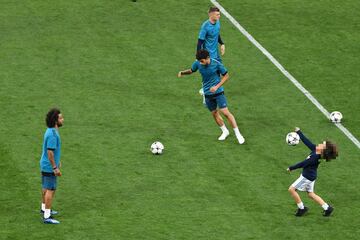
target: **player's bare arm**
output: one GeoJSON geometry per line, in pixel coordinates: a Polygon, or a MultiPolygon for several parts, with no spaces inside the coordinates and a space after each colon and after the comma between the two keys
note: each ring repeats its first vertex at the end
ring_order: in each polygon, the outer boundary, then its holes
{"type": "Polygon", "coordinates": [[[188,69],[186,70],[180,71],[178,74],[178,76],[179,78],[183,76],[184,75],[189,75],[193,73],[194,72],[190,69],[188,69]]]}
{"type": "Polygon", "coordinates": [[[218,89],[219,88],[228,80],[229,76],[229,75],[227,72],[222,78],[220,82],[216,85],[210,88],[211,93],[212,92],[216,92],[218,89]]]}
{"type": "Polygon", "coordinates": [[[223,45],[220,45],[220,50],[222,57],[225,53],[225,44],[221,44],[223,45]]]}
{"type": "Polygon", "coordinates": [[[220,50],[222,57],[225,53],[225,46],[224,42],[223,42],[221,37],[219,33],[218,40],[219,45],[220,43],[220,50]]]}
{"type": "Polygon", "coordinates": [[[59,168],[57,168],[54,157],[54,152],[51,150],[47,150],[48,158],[54,170],[55,177],[56,176],[61,176],[61,172],[60,172],[59,168]]]}

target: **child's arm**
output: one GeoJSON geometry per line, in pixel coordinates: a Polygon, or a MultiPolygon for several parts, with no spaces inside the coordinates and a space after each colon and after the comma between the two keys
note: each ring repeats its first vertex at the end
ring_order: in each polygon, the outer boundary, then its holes
{"type": "Polygon", "coordinates": [[[307,159],[303,161],[295,164],[291,166],[288,167],[288,171],[292,171],[299,168],[303,168],[305,166],[306,162],[308,159],[307,159]]]}
{"type": "Polygon", "coordinates": [[[301,131],[299,128],[296,128],[295,130],[298,134],[300,138],[303,142],[311,151],[315,151],[316,147],[316,145],[315,145],[306,137],[305,136],[301,131]]]}
{"type": "Polygon", "coordinates": [[[299,168],[303,168],[309,165],[313,164],[318,160],[313,157],[314,156],[309,156],[308,158],[301,162],[295,164],[291,166],[289,166],[287,170],[290,171],[292,171],[299,168]]]}
{"type": "Polygon", "coordinates": [[[288,167],[287,171],[289,171],[289,172],[299,168],[303,168],[309,165],[314,164],[318,161],[318,157],[317,159],[315,155],[311,155],[309,156],[303,161],[295,164],[289,167],[288,167]]]}

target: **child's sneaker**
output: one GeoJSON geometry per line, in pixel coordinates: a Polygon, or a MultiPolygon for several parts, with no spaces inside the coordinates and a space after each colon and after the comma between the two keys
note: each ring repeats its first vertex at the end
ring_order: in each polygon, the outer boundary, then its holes
{"type": "Polygon", "coordinates": [[[305,206],[304,209],[302,209],[298,208],[296,214],[295,212],[295,216],[300,217],[304,215],[308,210],[307,206],[306,208],[305,206]]]}
{"type": "Polygon", "coordinates": [[[323,215],[323,216],[327,217],[330,216],[334,209],[332,206],[329,206],[327,210],[324,210],[323,215]]]}

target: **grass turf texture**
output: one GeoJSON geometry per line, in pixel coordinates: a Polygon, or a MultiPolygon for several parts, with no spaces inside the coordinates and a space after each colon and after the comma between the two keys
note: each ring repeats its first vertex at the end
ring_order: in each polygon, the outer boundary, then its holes
{"type": "MultiPolygon", "coordinates": [[[[54,3],[49,1],[6,1],[0,9],[1,22],[0,105],[1,109],[0,142],[0,239],[36,239],[50,237],[54,239],[292,239],[305,238],[328,239],[357,239],[360,211],[359,195],[357,191],[359,150],[335,127],[253,46],[223,17],[221,34],[227,45],[227,53],[223,59],[231,77],[225,87],[230,109],[234,114],[248,143],[239,147],[233,134],[223,144],[216,140],[220,133],[197,93],[200,86],[199,74],[177,80],[176,73],[192,64],[199,26],[207,17],[208,1],[155,1],[63,1],[54,3]],[[309,215],[299,219],[292,216],[296,208],[286,189],[298,177],[299,171],[289,175],[284,172],[287,166],[305,158],[308,151],[304,146],[289,147],[284,143],[285,134],[298,125],[315,143],[329,137],[339,143],[341,157],[336,161],[320,165],[316,192],[335,207],[334,217],[326,218],[321,217],[321,208],[302,195],[304,201],[310,208],[309,215]],[[39,162],[46,110],[55,105],[62,109],[66,122],[61,130],[63,171],[53,208],[59,211],[61,224],[55,227],[42,224],[38,213],[40,192],[39,162]],[[152,156],[148,147],[155,140],[160,140],[166,147],[164,156],[152,156]]],[[[295,1],[288,3],[281,1],[223,1],[224,7],[298,79],[329,110],[339,110],[345,115],[345,126],[359,138],[359,90],[357,66],[359,62],[358,34],[355,22],[360,5],[354,0],[340,5],[334,1],[295,1]]]]}

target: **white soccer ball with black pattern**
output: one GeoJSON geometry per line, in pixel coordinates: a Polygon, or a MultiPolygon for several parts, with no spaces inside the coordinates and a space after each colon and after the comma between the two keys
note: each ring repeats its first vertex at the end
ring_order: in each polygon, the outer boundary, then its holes
{"type": "Polygon", "coordinates": [[[154,155],[158,155],[162,154],[164,150],[164,146],[161,142],[157,141],[153,143],[152,144],[150,148],[150,150],[154,155]]]}
{"type": "Polygon", "coordinates": [[[286,139],[286,143],[291,146],[295,146],[295,145],[299,144],[300,140],[300,136],[295,132],[291,132],[287,134],[286,139]]]}
{"type": "Polygon", "coordinates": [[[342,119],[343,116],[342,115],[339,111],[335,111],[331,113],[330,116],[330,120],[335,123],[340,123],[342,119]]]}

